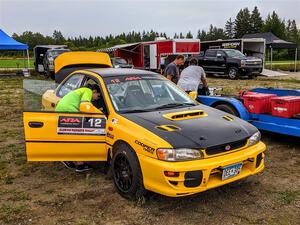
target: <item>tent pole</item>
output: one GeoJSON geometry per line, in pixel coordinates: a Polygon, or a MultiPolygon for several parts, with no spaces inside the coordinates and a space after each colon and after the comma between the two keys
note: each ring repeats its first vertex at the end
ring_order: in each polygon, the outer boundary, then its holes
{"type": "Polygon", "coordinates": [[[295,59],[294,68],[294,72],[298,71],[297,70],[297,52],[298,50],[296,46],[295,53],[295,59]]]}
{"type": "Polygon", "coordinates": [[[270,55],[271,59],[271,69],[272,71],[272,67],[273,55],[273,50],[271,45],[271,57],[270,55]]]}
{"type": "Polygon", "coordinates": [[[29,51],[27,48],[27,56],[28,70],[28,75],[30,75],[30,66],[29,55],[29,51]]]}

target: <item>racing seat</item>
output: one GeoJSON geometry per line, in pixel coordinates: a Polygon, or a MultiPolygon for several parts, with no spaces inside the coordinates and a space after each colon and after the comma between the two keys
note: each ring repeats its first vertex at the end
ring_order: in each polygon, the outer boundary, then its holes
{"type": "Polygon", "coordinates": [[[124,99],[124,104],[128,107],[141,106],[145,106],[145,95],[143,91],[140,86],[136,85],[132,85],[127,88],[124,99]]]}

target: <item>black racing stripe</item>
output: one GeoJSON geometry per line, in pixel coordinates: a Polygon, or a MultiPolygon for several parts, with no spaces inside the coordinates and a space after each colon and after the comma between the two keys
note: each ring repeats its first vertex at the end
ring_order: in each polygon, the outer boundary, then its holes
{"type": "Polygon", "coordinates": [[[244,121],[238,118],[234,118],[234,121],[228,121],[223,118],[227,114],[218,110],[202,105],[192,107],[172,109],[158,111],[138,113],[124,113],[122,116],[148,130],[169,143],[175,148],[205,148],[224,144],[242,140],[250,136],[258,130],[255,127],[244,121]],[[175,121],[169,120],[162,115],[169,113],[183,111],[197,109],[202,110],[208,114],[208,116],[202,118],[186,119],[175,121]],[[172,125],[180,128],[181,129],[169,132],[156,128],[161,125],[172,125]]]}

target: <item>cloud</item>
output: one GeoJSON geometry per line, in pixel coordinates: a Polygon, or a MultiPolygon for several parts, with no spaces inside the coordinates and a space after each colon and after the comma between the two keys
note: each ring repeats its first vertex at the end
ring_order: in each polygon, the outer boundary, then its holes
{"type": "Polygon", "coordinates": [[[253,1],[249,0],[239,1],[233,0],[221,1],[131,1],[111,1],[89,0],[74,1],[64,0],[46,0],[42,1],[24,0],[0,0],[0,27],[10,34],[15,33],[21,33],[26,30],[37,32],[44,34],[51,35],[55,29],[60,30],[66,36],[81,36],[98,35],[103,36],[111,34],[118,34],[122,32],[150,30],[151,29],[161,32],[165,32],[171,36],[175,33],[192,31],[195,35],[198,29],[208,29],[210,24],[223,28],[225,23],[230,17],[233,19],[241,8],[248,7],[251,11],[256,4],[264,18],[274,10],[278,13],[281,18],[290,19],[295,19],[298,25],[300,24],[300,1],[295,0],[277,1],[253,1]]]}

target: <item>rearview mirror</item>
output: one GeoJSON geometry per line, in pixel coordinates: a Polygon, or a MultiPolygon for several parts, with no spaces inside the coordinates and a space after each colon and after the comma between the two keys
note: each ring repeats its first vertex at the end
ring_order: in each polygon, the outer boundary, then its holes
{"type": "Polygon", "coordinates": [[[192,99],[196,100],[197,96],[197,92],[195,91],[191,91],[190,93],[189,91],[189,95],[192,99]]]}

